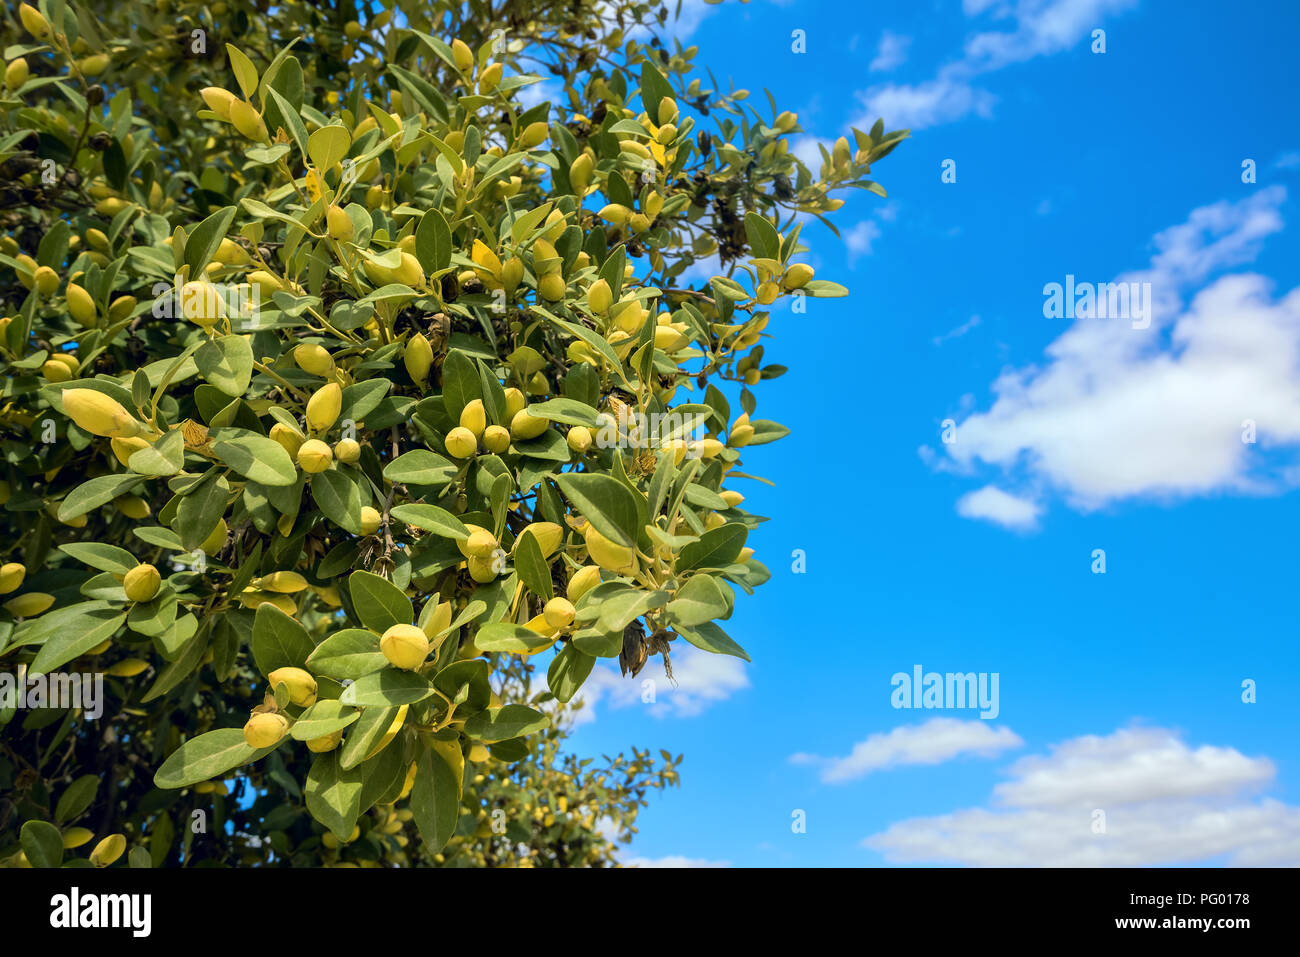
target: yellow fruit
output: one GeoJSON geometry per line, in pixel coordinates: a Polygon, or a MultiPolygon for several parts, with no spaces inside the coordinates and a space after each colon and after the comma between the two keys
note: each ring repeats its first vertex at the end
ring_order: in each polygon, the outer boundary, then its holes
{"type": "Polygon", "coordinates": [[[459,418],[459,425],[474,435],[476,441],[482,434],[486,426],[486,415],[482,399],[474,399],[463,408],[459,418]]]}
{"type": "Polygon", "coordinates": [[[569,431],[567,437],[567,442],[570,449],[579,454],[583,454],[591,447],[593,440],[592,434],[588,428],[583,426],[573,426],[569,431]]]}
{"type": "Polygon", "coordinates": [[[526,410],[520,410],[511,418],[510,429],[512,437],[516,440],[525,440],[535,438],[545,432],[549,424],[547,419],[530,415],[526,410]]]}
{"type": "Polygon", "coordinates": [[[427,378],[432,365],[433,355],[432,347],[428,339],[422,334],[417,334],[408,341],[404,353],[404,363],[412,381],[418,384],[423,383],[427,378]]]}
{"type": "Polygon", "coordinates": [[[480,583],[488,583],[494,581],[498,575],[499,567],[494,559],[487,559],[472,557],[467,560],[467,567],[473,580],[480,583]]]}
{"type": "Polygon", "coordinates": [[[341,728],[329,734],[308,740],[306,743],[309,751],[316,753],[325,753],[333,750],[341,743],[343,732],[341,728]]]}
{"type": "Polygon", "coordinates": [[[25,83],[29,76],[29,66],[24,58],[19,57],[9,62],[5,70],[4,77],[5,87],[11,91],[17,90],[25,83]]]}
{"type": "Polygon", "coordinates": [[[158,592],[161,584],[161,577],[156,567],[150,564],[140,564],[126,573],[123,580],[123,585],[127,599],[134,602],[146,602],[152,600],[158,592]]]}
{"type": "Polygon", "coordinates": [[[599,211],[598,216],[620,227],[627,222],[631,212],[629,208],[620,204],[608,204],[599,211]]]}
{"type": "Polygon", "coordinates": [[[749,369],[744,373],[743,380],[747,385],[756,385],[761,379],[761,372],[757,369],[749,369]]]}
{"type": "Polygon", "coordinates": [[[27,3],[22,3],[19,7],[19,17],[25,29],[36,38],[43,40],[48,39],[52,33],[50,25],[42,13],[34,7],[27,3]]]}
{"type": "Polygon", "coordinates": [[[457,68],[463,73],[468,73],[472,68],[474,64],[474,57],[472,52],[468,45],[458,38],[454,38],[451,44],[453,55],[457,68]]]}
{"type": "Polygon", "coordinates": [[[381,651],[389,662],[396,667],[405,670],[417,670],[423,663],[431,650],[428,638],[421,629],[413,625],[396,624],[386,630],[380,641],[381,651]]]}
{"type": "Polygon", "coordinates": [[[502,426],[493,425],[488,427],[483,431],[482,440],[483,446],[490,452],[499,454],[504,452],[508,449],[510,442],[510,432],[502,426]]]}
{"type": "Polygon", "coordinates": [[[210,328],[226,316],[225,304],[217,288],[209,283],[201,281],[192,281],[184,284],[180,290],[182,316],[204,328],[210,328]]]}
{"type": "Polygon", "coordinates": [[[281,445],[295,462],[298,453],[305,440],[304,436],[296,429],[284,423],[277,422],[270,428],[269,437],[281,445]]]}
{"type": "Polygon", "coordinates": [[[800,263],[788,266],[783,283],[785,289],[792,290],[804,287],[814,276],[814,268],[805,264],[800,263]]]}
{"type": "Polygon", "coordinates": [[[286,287],[284,282],[274,275],[264,270],[255,270],[247,274],[248,283],[257,290],[259,298],[270,299],[274,292],[285,291],[286,287]]]}
{"type": "Polygon", "coordinates": [[[129,202],[124,199],[116,197],[108,197],[97,202],[93,208],[97,214],[111,218],[116,216],[131,205],[129,202]]]}
{"type": "Polygon", "coordinates": [[[363,536],[375,534],[382,522],[382,517],[378,510],[370,506],[362,506],[361,511],[360,523],[361,533],[363,536]]]}
{"type": "Polygon", "coordinates": [[[62,397],[65,411],[80,428],[95,435],[113,438],[134,438],[146,429],[143,424],[136,421],[122,405],[107,395],[92,389],[75,388],[64,390],[62,397]]]}
{"type": "Polygon", "coordinates": [[[448,432],[445,439],[446,452],[454,458],[465,459],[474,456],[477,450],[477,440],[473,432],[462,426],[458,426],[448,432]]]}
{"type": "Polygon", "coordinates": [[[355,464],[359,459],[361,452],[360,444],[355,439],[342,439],[334,447],[334,457],[340,462],[347,464],[355,464]]]}
{"type": "Polygon", "coordinates": [[[255,586],[260,589],[279,593],[292,594],[305,590],[308,586],[306,578],[297,572],[284,570],[273,572],[254,581],[255,586]]]}
{"type": "Polygon", "coordinates": [[[224,265],[247,265],[251,260],[249,254],[243,247],[230,238],[222,238],[214,257],[214,262],[224,265]]]}
{"type": "Polygon", "coordinates": [[[576,602],[585,594],[601,582],[600,567],[595,565],[589,565],[579,568],[570,578],[566,591],[566,595],[571,602],[576,602]]]}
{"type": "Polygon", "coordinates": [[[102,73],[108,67],[110,60],[106,54],[96,54],[81,59],[77,61],[78,68],[85,76],[92,77],[97,76],[102,73]]]}
{"type": "Polygon", "coordinates": [[[658,325],[655,329],[654,343],[656,348],[668,354],[679,350],[689,344],[690,338],[672,325],[658,325]]]}
{"type": "Polygon", "coordinates": [[[548,301],[554,302],[563,300],[567,285],[562,275],[556,271],[541,277],[537,286],[539,294],[548,301]]]}
{"type": "Polygon", "coordinates": [[[519,389],[511,387],[505,390],[505,420],[512,421],[515,415],[526,407],[527,403],[526,397],[519,389]]]}
{"type": "Polygon", "coordinates": [[[575,193],[581,197],[585,195],[586,190],[590,183],[594,167],[593,161],[590,155],[583,153],[576,158],[570,167],[569,173],[570,183],[575,193]]]}
{"type": "Polygon", "coordinates": [[[252,105],[243,99],[233,99],[230,106],[229,119],[239,132],[246,137],[262,143],[268,139],[267,129],[262,117],[252,105]]]}
{"type": "Polygon", "coordinates": [[[755,298],[759,304],[767,305],[773,302],[779,294],[780,290],[776,283],[770,281],[760,283],[757,289],[755,298]]]}
{"type": "Polygon", "coordinates": [[[336,205],[331,205],[328,209],[326,215],[328,236],[336,240],[345,242],[353,239],[354,229],[352,221],[344,209],[336,205]]]}
{"type": "Polygon", "coordinates": [[[796,126],[798,121],[798,115],[789,111],[784,111],[775,119],[775,129],[781,132],[788,132],[796,126]]]}
{"type": "Polygon", "coordinates": [[[37,292],[44,297],[52,296],[58,289],[58,274],[51,268],[47,266],[40,266],[33,272],[33,279],[37,292]]]}
{"type": "Polygon", "coordinates": [[[458,547],[464,556],[482,559],[488,559],[499,546],[498,541],[492,533],[478,526],[466,525],[471,532],[466,540],[458,543],[458,547]]]}
{"type": "Polygon", "coordinates": [[[12,593],[20,587],[25,579],[26,569],[21,563],[11,562],[0,566],[0,595],[12,593]]]}
{"type": "Polygon", "coordinates": [[[281,515],[276,524],[277,529],[283,537],[289,537],[292,533],[295,523],[295,517],[291,515],[281,515]]]}
{"type": "Polygon", "coordinates": [[[345,24],[344,29],[345,36],[349,39],[354,40],[359,39],[363,33],[363,29],[359,23],[354,20],[350,20],[345,24]]]}
{"type": "Polygon", "coordinates": [[[123,834],[118,833],[109,836],[99,842],[89,855],[90,862],[96,867],[105,867],[109,866],[119,859],[126,850],[126,839],[123,834]]]}
{"type": "Polygon", "coordinates": [[[139,437],[115,437],[110,440],[110,446],[115,456],[123,466],[128,466],[130,456],[137,450],[148,447],[149,443],[139,437]]]}
{"type": "Polygon", "coordinates": [[[147,519],[149,515],[149,503],[137,495],[122,495],[122,498],[113,498],[113,505],[117,505],[117,510],[127,518],[136,520],[147,519]]]}
{"type": "Polygon", "coordinates": [[[588,305],[592,312],[598,315],[604,315],[612,304],[612,293],[606,280],[602,278],[595,281],[588,287],[587,294],[588,305]]]}
{"type": "Polygon", "coordinates": [[[574,620],[576,612],[572,603],[565,598],[556,597],[549,600],[544,607],[543,614],[548,625],[557,629],[567,628],[574,620]]]}
{"type": "Polygon", "coordinates": [[[503,65],[500,63],[493,63],[486,68],[480,76],[478,83],[478,92],[483,95],[489,94],[495,90],[501,79],[503,72],[503,65]]]}
{"type": "Polygon", "coordinates": [[[406,285],[417,289],[425,283],[425,276],[417,258],[409,252],[402,252],[399,266],[393,273],[392,281],[406,285]]]}
{"type": "Polygon", "coordinates": [[[295,347],[293,351],[294,361],[302,370],[319,377],[326,378],[333,374],[335,367],[334,361],[327,350],[322,345],[311,343],[304,343],[295,347]]]}
{"type": "Polygon", "coordinates": [[[517,144],[521,149],[532,149],[544,141],[548,135],[548,129],[546,123],[542,121],[537,121],[528,125],[520,135],[517,144]]]}
{"type": "Polygon", "coordinates": [[[280,683],[287,686],[291,704],[301,707],[308,707],[316,702],[317,695],[317,682],[311,674],[301,668],[293,667],[282,667],[271,672],[268,676],[269,687],[274,690],[280,683]]]}
{"type": "Polygon", "coordinates": [[[475,743],[471,748],[467,756],[468,760],[475,763],[483,763],[490,759],[490,753],[487,747],[482,744],[475,743]]]}
{"type": "Polygon", "coordinates": [[[330,382],[316,391],[309,400],[306,407],[306,420],[312,432],[325,432],[337,421],[342,405],[342,390],[338,382],[330,382]]]}
{"type": "Polygon", "coordinates": [[[288,720],[282,715],[278,713],[262,713],[252,715],[244,727],[243,732],[246,743],[254,749],[261,749],[271,747],[278,743],[288,731],[288,720]]]}
{"type": "Polygon", "coordinates": [[[217,555],[225,546],[228,534],[228,526],[222,517],[212,531],[199,547],[200,551],[207,555],[217,555]]]}
{"type": "Polygon", "coordinates": [[[549,558],[559,549],[563,541],[564,529],[558,524],[550,522],[533,522],[520,531],[519,542],[525,535],[532,536],[537,543],[543,558],[549,558]]]}
{"type": "Polygon", "coordinates": [[[635,551],[632,547],[619,545],[605,537],[594,528],[589,526],[585,534],[585,540],[590,557],[600,567],[618,574],[630,573],[635,567],[635,551]]]}
{"type": "Polygon", "coordinates": [[[48,381],[54,383],[69,381],[73,376],[73,374],[66,364],[54,360],[50,360],[42,364],[41,371],[42,376],[48,381]]]}
{"type": "Polygon", "coordinates": [[[744,495],[734,490],[724,490],[720,493],[720,497],[730,506],[734,508],[744,501],[744,495]]]}
{"type": "Polygon", "coordinates": [[[324,471],[330,466],[333,457],[330,447],[325,443],[315,438],[304,442],[298,452],[297,461],[304,471],[310,474],[316,474],[324,471]]]}
{"type": "Polygon", "coordinates": [[[449,629],[452,619],[452,607],[450,601],[443,601],[436,606],[425,625],[423,631],[432,639],[440,635],[449,629]]]}
{"type": "Polygon", "coordinates": [[[134,677],[148,669],[149,663],[143,659],[133,658],[128,658],[117,662],[106,670],[105,674],[117,677],[134,677]]]}

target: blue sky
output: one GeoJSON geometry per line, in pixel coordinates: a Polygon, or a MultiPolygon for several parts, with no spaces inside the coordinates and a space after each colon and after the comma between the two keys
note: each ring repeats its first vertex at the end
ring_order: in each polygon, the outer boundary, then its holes
{"type": "Polygon", "coordinates": [[[741,596],[727,630],[751,652],[752,664],[684,652],[674,657],[675,690],[655,659],[641,676],[656,678],[656,705],[642,704],[640,684],[595,677],[591,708],[572,743],[578,753],[611,752],[634,743],[685,753],[681,788],[653,799],[629,856],[645,862],[747,865],[1106,864],[1300,864],[1300,658],[1295,651],[1300,414],[1300,206],[1299,7],[1288,2],[1221,4],[1093,0],[886,2],[801,2],[686,6],[688,35],[714,73],[800,114],[805,152],[883,114],[888,129],[912,126],[914,136],[875,170],[890,198],[854,193],[838,217],[844,242],[814,224],[803,232],[819,276],[847,284],[852,296],[774,314],[766,357],[792,371],[758,389],[759,415],[787,423],[793,435],[745,456],[745,467],[777,484],[737,483],[753,511],[773,517],[749,540],[774,577],[752,597],[741,596]],[[983,721],[976,710],[907,710],[891,707],[891,677],[919,665],[927,671],[998,673],[999,715],[983,721]],[[1149,327],[1122,318],[1045,318],[1044,285],[1075,281],[1151,283],[1149,327]],[[790,51],[794,29],[806,30],[808,53],[790,51]],[[1091,52],[1093,29],[1105,30],[1105,53],[1091,52]],[[941,182],[944,160],[956,161],[956,183],[941,182]],[[1256,703],[1242,702],[1244,680],[1256,682],[1256,703]],[[1106,573],[1094,574],[1094,549],[1105,550],[1106,573]],[[1242,442],[1244,420],[1255,421],[1256,442],[1242,442]],[[1241,181],[1245,159],[1255,161],[1255,183],[1241,181]],[[795,549],[806,554],[806,573],[791,570],[795,549]],[[806,833],[791,832],[797,811],[806,814],[806,833]]]}

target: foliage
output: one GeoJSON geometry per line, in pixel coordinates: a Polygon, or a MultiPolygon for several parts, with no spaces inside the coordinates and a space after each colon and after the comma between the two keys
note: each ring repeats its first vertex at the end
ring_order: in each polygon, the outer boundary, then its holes
{"type": "Polygon", "coordinates": [[[704,83],[688,50],[653,38],[667,12],[643,2],[261,2],[88,4],[46,0],[6,14],[0,145],[0,323],[3,477],[0,662],[29,679],[103,674],[104,712],[95,722],[83,707],[0,710],[0,859],[48,865],[101,838],[75,865],[611,863],[649,789],[675,783],[679,760],[638,751],[597,767],[563,752],[568,703],[601,657],[633,674],[680,638],[708,652],[749,657],[718,623],[769,574],[744,543],[761,518],[741,508],[742,455],[788,431],[757,413],[752,386],[785,370],[764,360],[771,303],[846,293],[799,261],[801,222],[838,209],[837,187],[884,191],[865,176],[907,134],[876,127],[834,144],[816,177],[789,151],[798,117],[704,83]],[[553,650],[545,689],[532,689],[533,657],[553,650]]]}

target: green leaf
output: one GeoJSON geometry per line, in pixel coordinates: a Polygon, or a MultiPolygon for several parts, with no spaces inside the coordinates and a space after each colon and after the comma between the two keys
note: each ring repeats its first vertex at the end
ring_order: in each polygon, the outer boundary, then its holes
{"type": "Polygon", "coordinates": [[[413,607],[410,599],[396,586],[382,577],[369,572],[359,570],[352,573],[348,580],[348,587],[357,616],[365,627],[381,635],[394,624],[410,624],[413,620],[413,607]]]}
{"type": "Polygon", "coordinates": [[[318,701],[305,710],[292,726],[290,734],[294,739],[305,741],[325,736],[347,727],[358,719],[361,713],[337,700],[325,699],[318,701]]]}
{"type": "Polygon", "coordinates": [[[591,672],[595,663],[595,657],[580,650],[570,642],[563,647],[553,658],[547,673],[547,686],[559,701],[568,702],[580,688],[591,672]]]}
{"type": "Polygon", "coordinates": [[[418,485],[442,485],[448,483],[454,476],[457,469],[449,460],[429,450],[415,449],[399,456],[384,468],[384,477],[392,482],[418,485]]]}
{"type": "Polygon", "coordinates": [[[297,478],[297,470],[287,451],[277,442],[270,438],[242,430],[232,429],[214,430],[219,437],[212,444],[213,450],[220,459],[242,475],[251,480],[267,486],[292,486],[297,478]]]}
{"type": "Polygon", "coordinates": [[[228,728],[206,733],[188,740],[169,756],[155,774],[154,783],[156,787],[166,789],[182,788],[214,778],[270,752],[271,748],[255,750],[244,740],[242,729],[228,728]]]}
{"type": "Polygon", "coordinates": [[[361,795],[365,776],[360,767],[342,768],[339,754],[336,750],[317,756],[309,772],[305,792],[306,805],[313,817],[332,832],[339,841],[348,839],[361,811],[361,795]]]}
{"type": "Polygon", "coordinates": [[[451,513],[437,506],[426,504],[408,504],[392,508],[390,512],[391,517],[426,531],[431,531],[442,537],[463,541],[468,538],[469,532],[463,522],[451,513]]]}
{"type": "Polygon", "coordinates": [[[635,546],[638,529],[637,508],[633,493],[618,480],[608,475],[592,473],[565,473],[555,477],[561,490],[599,533],[619,545],[635,546]]]}
{"type": "Polygon", "coordinates": [[[79,656],[116,633],[126,619],[126,613],[109,608],[95,608],[64,621],[63,626],[44,643],[29,668],[29,678],[46,674],[79,656]]]}
{"type": "Polygon", "coordinates": [[[227,206],[211,214],[188,234],[185,246],[185,260],[190,268],[189,273],[191,278],[197,279],[215,254],[228,230],[237,210],[236,206],[227,206]]]}
{"type": "Polygon", "coordinates": [[[323,174],[330,170],[345,157],[351,145],[351,138],[346,128],[340,125],[332,125],[322,127],[311,133],[308,142],[308,151],[312,164],[323,174]]]}
{"type": "Polygon", "coordinates": [[[20,840],[23,851],[29,863],[35,868],[58,868],[62,862],[64,848],[61,833],[55,826],[44,821],[29,820],[21,827],[20,840]]]}
{"type": "Polygon", "coordinates": [[[314,649],[314,645],[303,625],[270,603],[262,603],[257,609],[253,626],[252,647],[255,662],[262,674],[268,676],[272,672],[283,667],[303,668],[314,649]]]}
{"type": "Polygon", "coordinates": [[[790,434],[790,429],[772,420],[751,420],[754,433],[748,444],[750,446],[766,444],[777,440],[790,434]]]}
{"type": "Polygon", "coordinates": [[[356,679],[387,666],[387,660],[379,649],[379,637],[372,632],[361,629],[344,629],[329,636],[316,647],[307,660],[307,669],[314,674],[339,680],[356,679]]]}
{"type": "Polygon", "coordinates": [[[142,448],[130,455],[128,463],[131,470],[143,476],[151,476],[155,477],[173,475],[181,471],[184,459],[184,437],[180,428],[169,432],[156,442],[153,446],[142,448]]]}
{"type": "Polygon", "coordinates": [[[233,397],[240,397],[248,390],[254,363],[252,344],[242,336],[231,334],[204,343],[195,354],[194,358],[199,371],[206,380],[226,394],[233,397]]]}
{"type": "Polygon", "coordinates": [[[725,598],[717,582],[709,575],[697,574],[688,580],[677,592],[673,600],[668,603],[667,610],[670,619],[676,624],[688,627],[703,624],[726,614],[728,606],[725,598]]]}
{"type": "Polygon", "coordinates": [[[661,590],[650,591],[630,590],[617,593],[599,604],[599,617],[595,627],[600,631],[608,633],[615,632],[621,633],[626,626],[646,612],[652,609],[662,607],[668,602],[668,593],[661,590]]]}
{"type": "Polygon", "coordinates": [[[495,652],[521,652],[530,651],[552,644],[554,640],[521,625],[510,622],[494,622],[483,626],[479,629],[474,639],[474,645],[482,651],[495,652]]]}
{"type": "Polygon", "coordinates": [[[536,595],[546,600],[553,598],[554,593],[550,567],[543,556],[535,535],[527,534],[517,540],[514,551],[514,565],[521,581],[536,595]]]}
{"type": "Polygon", "coordinates": [[[473,716],[466,721],[464,731],[466,735],[490,743],[518,737],[538,731],[550,726],[550,721],[545,715],[526,706],[517,704],[508,704],[498,708],[490,708],[473,716]]]}
{"type": "Polygon", "coordinates": [[[346,769],[360,765],[384,736],[395,720],[399,709],[395,707],[371,707],[363,710],[360,717],[347,736],[341,749],[337,752],[340,756],[340,766],[346,769]]]}
{"type": "Polygon", "coordinates": [[[530,415],[571,425],[580,425],[594,428],[598,426],[597,411],[585,403],[566,397],[556,397],[543,402],[530,404],[527,409],[530,415]]]}
{"type": "Polygon", "coordinates": [[[341,471],[330,469],[311,476],[311,486],[313,498],[323,514],[335,524],[354,535],[361,535],[361,510],[363,505],[360,488],[348,475],[341,471]]]}
{"type": "Polygon", "coordinates": [[[433,687],[429,680],[415,672],[389,668],[365,675],[346,687],[339,699],[345,705],[362,707],[385,706],[398,706],[423,700],[433,694],[433,687]]]}
{"type": "Polygon", "coordinates": [[[94,774],[88,774],[77,778],[65,789],[60,797],[55,810],[55,820],[60,823],[65,823],[78,817],[92,804],[99,785],[99,777],[94,774]]]}
{"type": "Polygon", "coordinates": [[[699,540],[683,547],[678,557],[677,568],[682,571],[702,567],[720,568],[730,564],[737,558],[747,538],[748,530],[744,525],[737,523],[728,523],[703,533],[699,540]]]}
{"type": "Polygon", "coordinates": [[[94,542],[77,542],[60,545],[59,550],[79,561],[94,568],[104,571],[121,574],[129,571],[140,563],[129,551],[109,544],[94,542]]]}
{"type": "Polygon", "coordinates": [[[424,844],[432,854],[442,849],[454,834],[460,810],[460,783],[447,761],[434,749],[426,747],[417,758],[417,771],[410,798],[410,808],[424,844]]]}
{"type": "Polygon", "coordinates": [[[450,266],[452,249],[450,229],[444,216],[437,209],[428,209],[421,218],[415,233],[415,254],[421,266],[426,273],[433,274],[450,266]]]}
{"type": "Polygon", "coordinates": [[[753,212],[746,212],[744,220],[745,231],[751,248],[757,257],[776,260],[780,258],[780,237],[774,225],[765,217],[753,212]]]}
{"type": "Polygon", "coordinates": [[[708,621],[697,626],[687,627],[677,624],[676,629],[689,643],[705,651],[716,654],[725,654],[740,658],[750,662],[750,656],[714,622],[708,621]]]}
{"type": "Polygon", "coordinates": [[[83,515],[132,490],[144,481],[143,476],[127,474],[113,474],[93,478],[74,489],[65,497],[59,507],[58,518],[65,522],[83,515]]]}

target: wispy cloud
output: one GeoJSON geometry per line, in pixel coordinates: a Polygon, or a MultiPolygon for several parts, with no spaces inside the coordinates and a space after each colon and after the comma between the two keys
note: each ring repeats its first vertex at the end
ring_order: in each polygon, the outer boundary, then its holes
{"type": "Polygon", "coordinates": [[[911,38],[885,29],[880,38],[875,56],[869,64],[868,69],[872,72],[885,72],[896,68],[906,61],[908,49],[911,43],[911,38]]]}
{"type": "Polygon", "coordinates": [[[1024,742],[1007,727],[992,728],[988,722],[979,720],[966,721],[950,718],[936,718],[922,724],[898,727],[889,732],[873,734],[855,745],[846,757],[826,758],[804,753],[793,754],[790,759],[793,764],[821,766],[820,779],[827,783],[840,783],[861,778],[873,772],[905,765],[935,765],[968,753],[989,758],[1004,750],[1021,746],[1024,742]]]}
{"type": "Polygon", "coordinates": [[[932,338],[932,343],[936,346],[941,346],[943,343],[952,339],[961,337],[978,327],[981,323],[981,317],[978,315],[973,315],[969,320],[941,335],[932,338]]]}
{"type": "Polygon", "coordinates": [[[992,485],[988,485],[980,489],[966,494],[957,501],[956,510],[961,517],[986,520],[1010,529],[1029,530],[1037,527],[1038,518],[1042,510],[1039,505],[1030,500],[1012,495],[992,485]]]}
{"type": "Polygon", "coordinates": [[[675,642],[672,657],[674,681],[670,681],[664,674],[661,657],[652,657],[638,677],[623,677],[611,666],[599,666],[593,670],[575,700],[581,700],[582,707],[574,713],[574,725],[596,721],[598,705],[618,709],[641,706],[656,718],[697,716],[713,705],[725,700],[750,685],[745,663],[734,657],[707,653],[679,641],[675,642]]]}

